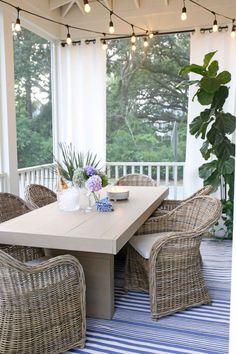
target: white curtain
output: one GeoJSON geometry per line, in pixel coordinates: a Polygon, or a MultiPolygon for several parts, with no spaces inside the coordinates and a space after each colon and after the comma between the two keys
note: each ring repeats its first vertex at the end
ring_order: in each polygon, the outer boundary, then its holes
{"type": "MultiPolygon", "coordinates": [[[[197,32],[192,35],[191,40],[190,63],[202,64],[204,56],[206,53],[218,50],[214,58],[219,61],[220,71],[227,70],[232,74],[232,80],[230,83],[230,93],[228,98],[224,107],[225,112],[229,112],[232,114],[236,114],[236,69],[235,71],[236,63],[236,39],[232,39],[229,32],[207,33],[202,34],[197,32]]],[[[187,138],[186,155],[186,161],[184,177],[184,194],[186,198],[188,196],[198,189],[202,187],[203,181],[199,178],[198,169],[205,161],[202,157],[200,151],[203,142],[200,138],[196,139],[194,136],[190,135],[188,130],[187,138]]],[[[196,100],[192,103],[192,98],[197,90],[192,86],[189,91],[188,123],[188,127],[191,122],[205,107],[201,106],[196,100]]],[[[191,79],[198,77],[191,74],[191,79]]]]}
{"type": "Polygon", "coordinates": [[[57,94],[58,100],[57,125],[56,129],[57,133],[56,142],[63,142],[72,143],[75,147],[77,151],[84,152],[89,151],[96,154],[104,166],[106,159],[106,55],[104,50],[102,50],[100,43],[92,44],[94,43],[84,44],[79,45],[62,47],[58,43],[57,52],[57,76],[58,90],[57,94]]]}

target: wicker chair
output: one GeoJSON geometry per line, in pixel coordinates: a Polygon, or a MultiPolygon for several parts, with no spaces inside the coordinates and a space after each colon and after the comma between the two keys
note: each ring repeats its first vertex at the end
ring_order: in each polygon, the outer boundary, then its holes
{"type": "Polygon", "coordinates": [[[200,251],[199,249],[202,236],[212,225],[216,223],[221,214],[221,206],[220,201],[209,196],[200,196],[188,201],[182,204],[171,212],[161,217],[149,219],[138,231],[139,235],[131,238],[128,248],[125,271],[125,289],[149,291],[150,295],[152,318],[156,319],[193,306],[210,303],[211,300],[204,282],[201,267],[200,251]]]}
{"type": "MultiPolygon", "coordinates": [[[[8,193],[0,193],[0,223],[11,219],[31,211],[23,200],[19,197],[15,195],[8,193]]],[[[9,254],[15,258],[24,262],[27,260],[33,260],[44,256],[44,250],[39,248],[31,247],[19,246],[3,244],[0,244],[0,249],[9,254]]]]}
{"type": "Polygon", "coordinates": [[[156,182],[154,180],[147,176],[142,174],[129,174],[122,177],[115,182],[114,185],[129,186],[156,186],[156,182]]]}
{"type": "Polygon", "coordinates": [[[55,193],[51,190],[48,188],[42,185],[35,184],[31,184],[26,187],[25,192],[25,199],[28,204],[32,209],[36,209],[42,207],[51,203],[55,202],[57,199],[56,193],[55,193]]]}
{"type": "Polygon", "coordinates": [[[200,189],[193,194],[191,196],[184,200],[164,200],[162,203],[152,215],[152,217],[160,216],[164,215],[168,212],[174,209],[181,204],[185,202],[194,198],[194,197],[208,195],[213,192],[213,187],[209,185],[206,186],[200,189]]]}
{"type": "Polygon", "coordinates": [[[85,283],[83,270],[78,260],[74,257],[69,255],[59,256],[35,265],[24,264],[2,251],[0,251],[0,274],[1,278],[0,297],[0,327],[1,339],[0,354],[10,353],[33,354],[58,354],[77,346],[84,347],[85,343],[86,322],[85,309],[85,283]]]}

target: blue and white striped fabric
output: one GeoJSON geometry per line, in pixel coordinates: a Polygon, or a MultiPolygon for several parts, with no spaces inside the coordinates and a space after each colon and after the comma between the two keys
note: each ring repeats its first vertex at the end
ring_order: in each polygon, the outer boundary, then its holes
{"type": "Polygon", "coordinates": [[[122,286],[122,271],[121,267],[117,269],[115,296],[116,311],[111,321],[88,318],[87,325],[87,340],[85,349],[73,349],[64,354],[80,353],[103,354],[113,353],[134,354],[147,354],[151,353],[160,354],[228,354],[228,346],[230,305],[231,259],[231,251],[232,245],[230,241],[202,240],[201,251],[203,257],[204,269],[204,273],[208,288],[213,300],[212,305],[206,305],[179,312],[173,315],[165,317],[157,321],[151,320],[148,294],[135,292],[124,293],[122,286]]]}

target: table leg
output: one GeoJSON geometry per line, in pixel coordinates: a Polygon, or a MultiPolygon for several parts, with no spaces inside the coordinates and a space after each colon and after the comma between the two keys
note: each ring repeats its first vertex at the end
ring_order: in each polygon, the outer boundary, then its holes
{"type": "Polygon", "coordinates": [[[86,289],[86,316],[91,317],[105,319],[111,319],[113,315],[114,311],[114,255],[97,253],[56,250],[51,249],[47,250],[47,254],[54,255],[65,254],[71,254],[77,258],[81,264],[84,270],[85,275],[86,289]]]}

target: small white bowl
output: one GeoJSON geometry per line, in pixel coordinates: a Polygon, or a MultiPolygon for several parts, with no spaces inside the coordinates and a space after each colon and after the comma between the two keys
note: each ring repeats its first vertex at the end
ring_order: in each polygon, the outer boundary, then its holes
{"type": "Polygon", "coordinates": [[[113,187],[113,189],[107,191],[107,195],[110,200],[116,200],[114,201],[121,200],[127,200],[129,197],[129,190],[124,189],[120,189],[120,190],[117,188],[113,187]]]}

